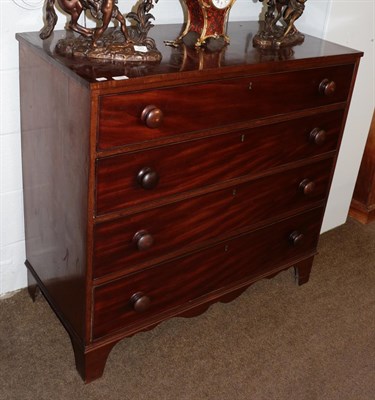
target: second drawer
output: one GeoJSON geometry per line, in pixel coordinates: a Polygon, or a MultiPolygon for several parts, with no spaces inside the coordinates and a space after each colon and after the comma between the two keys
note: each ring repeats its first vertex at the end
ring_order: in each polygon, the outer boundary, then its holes
{"type": "Polygon", "coordinates": [[[243,176],[251,175],[306,158],[318,156],[336,149],[343,115],[342,111],[335,111],[247,130],[192,141],[164,147],[98,159],[97,164],[97,183],[96,214],[100,215],[120,210],[128,207],[146,204],[151,201],[158,201],[161,197],[174,195],[243,176]]]}
{"type": "Polygon", "coordinates": [[[245,229],[264,220],[268,220],[289,212],[312,206],[326,197],[333,159],[323,161],[249,182],[194,198],[142,212],[112,221],[97,224],[94,229],[94,279],[109,273],[133,269],[138,265],[150,263],[157,257],[168,257],[168,253],[176,252],[180,253],[189,248],[199,246],[222,235],[230,235],[237,230],[245,229]]]}

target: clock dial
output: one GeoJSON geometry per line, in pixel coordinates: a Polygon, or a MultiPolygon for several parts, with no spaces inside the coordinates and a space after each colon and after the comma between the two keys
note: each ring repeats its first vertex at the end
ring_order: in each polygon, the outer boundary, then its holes
{"type": "Polygon", "coordinates": [[[224,9],[228,7],[231,3],[231,0],[211,0],[213,5],[218,9],[224,9]]]}

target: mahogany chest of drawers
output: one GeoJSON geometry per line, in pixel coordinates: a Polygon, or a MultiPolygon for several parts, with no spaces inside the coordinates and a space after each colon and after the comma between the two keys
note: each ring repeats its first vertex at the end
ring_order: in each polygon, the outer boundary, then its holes
{"type": "Polygon", "coordinates": [[[177,37],[179,26],[160,26],[152,32],[164,57],[159,65],[88,64],[81,61],[58,57],[53,50],[56,42],[66,32],[55,32],[54,37],[42,42],[36,33],[17,35],[20,45],[20,75],[26,247],[30,295],[40,289],[64,325],[72,341],[78,370],[86,382],[101,377],[109,351],[121,339],[150,328],[171,317],[198,315],[214,302],[232,300],[258,279],[271,277],[283,270],[294,267],[298,284],[307,282],[316,250],[323,215],[361,53],[307,36],[303,45],[273,53],[262,52],[247,45],[249,35],[255,33],[257,23],[230,23],[231,45],[217,53],[197,51],[184,47],[175,48],[165,47],[162,40],[177,37]]]}

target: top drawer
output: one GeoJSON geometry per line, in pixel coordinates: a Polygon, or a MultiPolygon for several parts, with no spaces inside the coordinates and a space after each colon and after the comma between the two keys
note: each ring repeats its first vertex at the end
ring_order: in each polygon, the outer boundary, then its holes
{"type": "Polygon", "coordinates": [[[198,130],[207,129],[268,116],[287,113],[313,107],[323,106],[331,103],[347,101],[353,70],[353,64],[333,67],[312,69],[300,71],[229,79],[200,84],[162,88],[119,95],[103,95],[100,100],[98,143],[99,149],[107,149],[132,143],[136,143],[198,130]]]}

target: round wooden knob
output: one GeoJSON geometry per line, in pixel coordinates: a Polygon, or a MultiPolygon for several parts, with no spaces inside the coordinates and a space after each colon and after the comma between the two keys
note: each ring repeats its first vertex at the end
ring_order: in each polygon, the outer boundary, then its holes
{"type": "Polygon", "coordinates": [[[336,83],[333,81],[328,80],[330,79],[326,79],[322,80],[319,86],[319,93],[326,96],[330,96],[335,93],[336,87],[336,83]]]}
{"type": "Polygon", "coordinates": [[[141,230],[136,233],[133,238],[133,243],[135,243],[138,249],[138,250],[143,251],[147,250],[153,246],[154,240],[153,236],[146,231],[145,230],[141,230]]]}
{"type": "Polygon", "coordinates": [[[134,310],[135,311],[140,313],[145,311],[148,310],[151,304],[151,301],[149,297],[145,295],[141,292],[137,292],[131,296],[129,303],[134,310]]]}
{"type": "Polygon", "coordinates": [[[163,113],[159,108],[154,105],[148,105],[143,110],[141,115],[141,119],[146,126],[151,129],[160,127],[163,121],[163,113]]]}
{"type": "Polygon", "coordinates": [[[138,183],[142,188],[147,190],[154,189],[157,185],[159,181],[159,176],[156,171],[149,167],[144,167],[138,172],[137,177],[137,181],[138,183]]]}
{"type": "Polygon", "coordinates": [[[313,143],[317,145],[321,145],[325,143],[327,136],[327,134],[325,130],[319,128],[315,128],[310,132],[310,136],[309,138],[311,143],[313,143]]]}
{"type": "Polygon", "coordinates": [[[311,195],[314,193],[316,186],[315,182],[310,180],[311,179],[305,179],[300,183],[299,188],[302,193],[307,196],[311,195]]]}
{"type": "Polygon", "coordinates": [[[293,231],[289,236],[289,239],[290,243],[294,246],[300,245],[303,240],[304,236],[301,232],[297,231],[293,231]]]}

